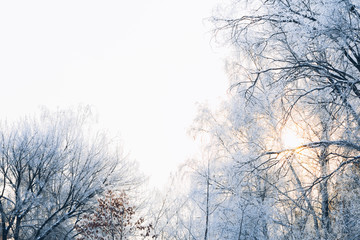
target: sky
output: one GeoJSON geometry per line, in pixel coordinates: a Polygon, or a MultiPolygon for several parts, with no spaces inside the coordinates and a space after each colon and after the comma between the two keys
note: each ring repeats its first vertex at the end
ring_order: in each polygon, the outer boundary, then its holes
{"type": "Polygon", "coordinates": [[[177,166],[192,156],[197,147],[187,133],[196,114],[197,104],[207,102],[211,105],[215,105],[226,92],[226,77],[224,71],[223,53],[211,41],[210,24],[206,21],[217,4],[216,0],[193,1],[189,0],[141,0],[133,1],[113,0],[95,1],[91,0],[29,1],[0,1],[0,82],[1,86],[0,105],[0,117],[10,119],[36,112],[41,105],[51,109],[72,107],[81,104],[89,104],[97,111],[99,123],[112,134],[119,135],[129,156],[139,162],[140,169],[150,176],[150,183],[155,186],[161,186],[165,183],[171,171],[176,171],[177,166]]]}

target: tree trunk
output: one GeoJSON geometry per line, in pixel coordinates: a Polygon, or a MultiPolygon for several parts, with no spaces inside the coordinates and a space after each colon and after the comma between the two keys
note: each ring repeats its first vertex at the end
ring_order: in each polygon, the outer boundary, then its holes
{"type": "Polygon", "coordinates": [[[206,213],[205,211],[206,216],[205,225],[205,229],[204,240],[206,240],[208,239],[208,235],[209,217],[209,194],[210,176],[210,161],[208,158],[207,174],[206,185],[207,189],[206,190],[206,213]]]}
{"type": "MultiPolygon", "coordinates": [[[[328,162],[329,164],[327,148],[326,147],[322,147],[320,151],[319,159],[321,175],[321,178],[325,178],[324,179],[320,184],[321,204],[321,214],[322,212],[321,220],[322,228],[324,231],[324,238],[328,240],[328,235],[331,231],[330,213],[329,206],[328,180],[329,179],[325,179],[327,175],[328,175],[328,162]]],[[[326,141],[328,140],[328,136],[327,132],[328,130],[327,121],[326,123],[327,118],[325,118],[325,121],[321,122],[323,130],[322,133],[321,139],[322,141],[326,141]]]]}

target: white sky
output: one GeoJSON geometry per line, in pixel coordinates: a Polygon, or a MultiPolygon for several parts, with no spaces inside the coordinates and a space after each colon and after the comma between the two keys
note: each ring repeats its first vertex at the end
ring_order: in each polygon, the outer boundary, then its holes
{"type": "Polygon", "coordinates": [[[115,134],[120,133],[127,151],[130,151],[132,157],[140,162],[140,168],[146,173],[152,175],[150,183],[160,185],[165,182],[170,172],[176,169],[177,165],[187,159],[194,150],[194,144],[186,133],[196,113],[196,102],[216,102],[226,91],[226,79],[223,69],[223,62],[217,49],[211,49],[209,29],[204,27],[203,19],[210,16],[217,0],[194,1],[190,0],[148,0],[126,1],[122,0],[82,1],[73,0],[51,1],[24,1],[0,1],[0,81],[1,85],[0,106],[0,117],[11,118],[34,112],[42,105],[52,108],[74,106],[78,104],[91,104],[97,109],[100,122],[115,134]]]}

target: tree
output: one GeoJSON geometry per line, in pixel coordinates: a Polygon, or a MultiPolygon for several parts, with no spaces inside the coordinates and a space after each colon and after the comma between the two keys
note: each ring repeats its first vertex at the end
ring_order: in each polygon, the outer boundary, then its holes
{"type": "Polygon", "coordinates": [[[105,195],[105,198],[98,199],[98,207],[94,212],[83,215],[76,225],[76,228],[82,237],[78,237],[79,240],[92,239],[99,239],[104,240],[108,239],[119,240],[128,239],[135,236],[142,237],[143,239],[148,238],[155,238],[155,236],[151,236],[152,226],[151,224],[145,225],[145,221],[143,217],[135,218],[136,214],[136,208],[129,203],[129,199],[125,192],[121,192],[120,194],[116,194],[109,190],[105,195]]]}
{"type": "MultiPolygon", "coordinates": [[[[206,222],[205,218],[206,210],[203,209],[203,194],[199,190],[199,194],[195,193],[196,189],[190,189],[189,186],[191,178],[195,177],[193,169],[189,168],[189,164],[187,164],[178,169],[178,170],[171,178],[163,192],[156,192],[153,199],[151,201],[151,216],[154,228],[156,239],[166,240],[171,239],[175,240],[186,239],[203,239],[206,227],[206,222]]],[[[201,181],[199,189],[203,188],[203,180],[201,176],[196,182],[190,183],[194,186],[201,181]]]]}
{"type": "Polygon", "coordinates": [[[227,66],[230,79],[231,98],[218,113],[213,114],[203,110],[198,121],[197,131],[207,133],[211,140],[208,147],[218,154],[217,158],[229,167],[213,174],[228,177],[222,181],[229,188],[222,192],[227,198],[222,205],[223,211],[217,211],[228,224],[223,224],[240,230],[237,239],[251,238],[258,239],[355,239],[359,237],[357,203],[358,164],[360,152],[359,138],[360,122],[360,96],[359,89],[360,59],[358,30],[360,25],[359,2],[350,0],[328,1],[313,0],[307,1],[292,0],[254,1],[239,1],[232,2],[231,13],[223,17],[215,17],[216,33],[230,43],[238,56],[229,61],[227,66]],[[286,142],[287,136],[292,130],[299,140],[297,144],[291,145],[286,142]],[[262,231],[252,232],[246,231],[253,225],[262,231]],[[345,200],[346,192],[351,192],[351,203],[345,200]],[[233,211],[241,214],[230,215],[233,211]]]}
{"type": "Polygon", "coordinates": [[[286,110],[282,119],[288,120],[296,104],[300,104],[303,98],[315,104],[319,104],[317,96],[322,95],[323,105],[337,104],[335,111],[342,111],[342,114],[348,116],[354,124],[359,125],[358,100],[360,95],[357,87],[358,83],[360,53],[357,47],[359,40],[357,29],[360,23],[360,17],[357,1],[351,1],[347,0],[326,2],[314,0],[310,1],[289,0],[289,1],[276,0],[272,1],[254,1],[250,4],[246,1],[236,1],[246,7],[246,11],[236,12],[240,15],[229,19],[214,18],[218,31],[223,30],[241,53],[241,63],[235,59],[232,78],[232,87],[240,87],[248,99],[259,91],[259,85],[272,84],[270,90],[283,100],[282,107],[286,110]]]}
{"type": "Polygon", "coordinates": [[[135,178],[126,172],[131,167],[117,151],[110,148],[110,142],[104,133],[90,131],[91,125],[91,113],[89,108],[82,107],[74,111],[58,111],[54,113],[45,110],[40,117],[28,117],[12,124],[2,123],[0,129],[0,177],[1,181],[0,202],[0,215],[1,219],[0,228],[2,239],[69,239],[73,236],[74,222],[91,207],[94,198],[100,194],[108,187],[119,184],[123,186],[133,183],[135,178]]]}
{"type": "MultiPolygon", "coordinates": [[[[236,128],[235,122],[230,121],[235,119],[229,116],[229,105],[223,105],[227,107],[214,114],[208,109],[203,109],[193,128],[195,132],[208,135],[210,140],[207,149],[212,152],[212,168],[210,180],[212,188],[210,199],[214,199],[213,202],[212,219],[210,228],[212,230],[210,239],[268,239],[267,219],[272,213],[268,182],[273,181],[267,174],[261,174],[260,169],[254,169],[250,164],[241,165],[251,159],[255,158],[261,151],[261,145],[267,143],[267,141],[261,142],[266,136],[266,130],[270,131],[269,125],[266,129],[259,122],[253,121],[260,115],[242,114],[243,119],[236,119],[239,124],[236,128]]],[[[264,112],[260,109],[253,108],[250,108],[253,114],[255,111],[264,112]]],[[[208,167],[203,167],[204,172],[208,167]]],[[[204,189],[204,194],[208,191],[204,189]]],[[[268,140],[270,140],[270,133],[268,140]]]]}

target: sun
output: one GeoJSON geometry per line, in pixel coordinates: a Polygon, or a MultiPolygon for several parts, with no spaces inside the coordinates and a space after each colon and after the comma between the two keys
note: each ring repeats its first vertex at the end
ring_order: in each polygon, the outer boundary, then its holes
{"type": "Polygon", "coordinates": [[[291,128],[286,127],[282,130],[281,135],[281,140],[283,147],[291,149],[296,148],[304,144],[304,140],[297,131],[291,128]]]}

